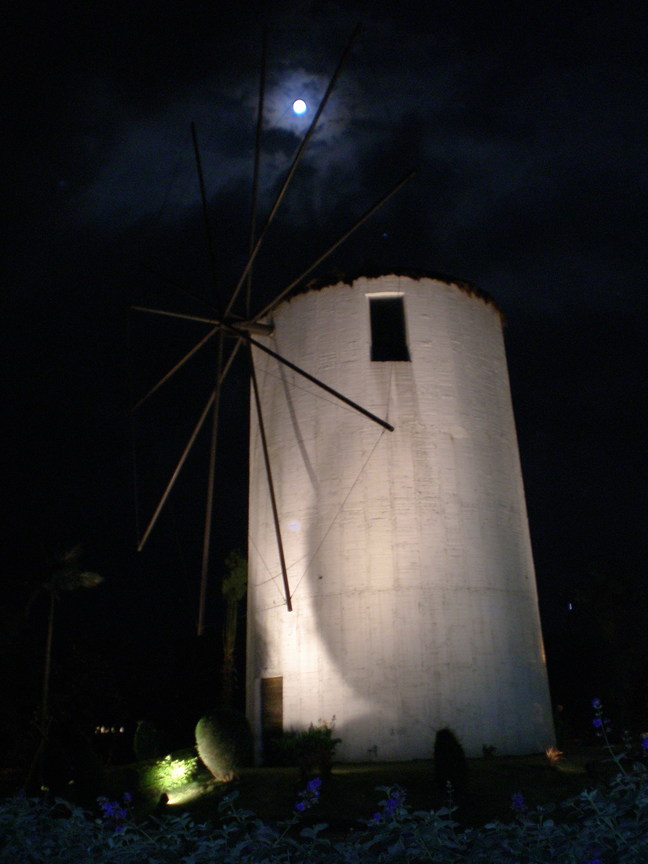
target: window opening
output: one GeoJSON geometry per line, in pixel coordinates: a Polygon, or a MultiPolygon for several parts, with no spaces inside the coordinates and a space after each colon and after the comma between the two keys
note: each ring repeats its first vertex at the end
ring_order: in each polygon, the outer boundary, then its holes
{"type": "Polygon", "coordinates": [[[405,326],[404,303],[403,296],[391,297],[369,297],[370,305],[371,337],[371,361],[409,361],[410,357],[407,345],[405,326]]]}

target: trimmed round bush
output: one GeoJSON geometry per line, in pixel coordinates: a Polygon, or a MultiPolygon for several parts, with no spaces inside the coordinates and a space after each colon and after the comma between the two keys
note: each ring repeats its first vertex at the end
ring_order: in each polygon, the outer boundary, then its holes
{"type": "Polygon", "coordinates": [[[207,714],[200,718],[195,728],[196,747],[201,760],[218,782],[228,782],[235,778],[238,766],[250,763],[253,750],[251,730],[245,716],[235,711],[216,711],[207,714]]]}

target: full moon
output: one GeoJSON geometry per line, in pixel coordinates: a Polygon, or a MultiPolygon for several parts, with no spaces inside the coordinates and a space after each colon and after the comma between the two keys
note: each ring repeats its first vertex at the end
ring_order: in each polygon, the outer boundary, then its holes
{"type": "Polygon", "coordinates": [[[303,99],[296,99],[293,104],[292,107],[295,114],[300,115],[307,111],[307,106],[303,99]]]}

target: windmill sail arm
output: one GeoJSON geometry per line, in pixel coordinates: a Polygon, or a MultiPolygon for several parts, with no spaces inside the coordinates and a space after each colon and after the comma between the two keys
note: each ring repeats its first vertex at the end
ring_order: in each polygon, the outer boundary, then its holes
{"type": "MultiPolygon", "coordinates": [[[[213,286],[217,294],[219,294],[217,275],[215,250],[209,216],[209,211],[201,157],[197,134],[196,125],[192,121],[191,126],[191,131],[200,191],[206,240],[213,286]]],[[[219,304],[221,308],[223,304],[219,304]]]]}
{"type": "Polygon", "coordinates": [[[197,627],[197,636],[203,635],[206,606],[207,589],[213,508],[215,471],[218,437],[218,428],[223,352],[223,334],[221,330],[219,337],[216,383],[210,399],[212,406],[212,424],[210,441],[207,499],[206,500],[200,587],[197,627]]]}
{"type": "Polygon", "coordinates": [[[220,331],[220,327],[215,327],[209,332],[197,343],[172,367],[167,372],[134,406],[132,410],[136,410],[143,404],[181,368],[187,363],[189,359],[203,347],[216,333],[220,331]]]}
{"type": "MultiPolygon", "coordinates": [[[[193,321],[218,326],[210,332],[209,338],[221,327],[221,319],[212,317],[210,318],[148,307],[132,306],[133,310],[151,314],[193,321]]],[[[268,335],[272,333],[273,329],[272,325],[263,323],[257,320],[262,314],[251,320],[234,320],[235,326],[243,330],[268,335]]],[[[214,307],[206,300],[195,295],[189,295],[206,304],[216,311],[214,307]]]]}
{"type": "Polygon", "coordinates": [[[312,262],[310,266],[288,285],[266,306],[255,315],[252,321],[256,323],[275,309],[287,295],[342,244],[411,179],[415,176],[415,172],[410,172],[398,182],[398,183],[370,208],[343,234],[316,259],[312,262]]]}
{"type": "Polygon", "coordinates": [[[206,318],[206,317],[180,313],[170,311],[156,308],[136,306],[132,306],[131,308],[136,311],[179,319],[189,320],[212,325],[220,325],[220,320],[215,318],[206,318]]]}
{"type": "Polygon", "coordinates": [[[216,388],[212,392],[193,430],[160,500],[138,545],[138,551],[141,551],[146,543],[150,534],[153,529],[162,510],[198,435],[218,394],[216,388]]]}
{"type": "Polygon", "coordinates": [[[240,331],[225,322],[223,326],[265,353],[322,389],[342,402],[373,421],[389,431],[394,431],[394,427],[386,421],[364,408],[360,405],[342,394],[298,366],[262,344],[245,333],[240,331]]]}
{"type": "Polygon", "coordinates": [[[231,309],[253,265],[264,239],[296,171],[305,150],[314,132],[320,117],[329,99],[360,29],[359,24],[353,31],[311,123],[299,147],[288,172],[276,197],[271,210],[261,231],[256,239],[245,266],[225,311],[226,316],[231,309]]]}
{"type": "MultiPolygon", "coordinates": [[[[134,310],[153,314],[196,321],[216,325],[200,340],[176,363],[168,370],[146,394],[135,403],[132,410],[137,410],[181,368],[190,360],[192,356],[196,353],[221,330],[221,323],[216,319],[175,313],[164,310],[135,306],[134,310]]],[[[274,331],[272,325],[265,324],[254,321],[237,321],[236,326],[242,330],[262,335],[269,335],[274,331]]],[[[234,351],[226,367],[220,375],[221,382],[228,371],[236,352],[234,351]]]]}
{"type": "Polygon", "coordinates": [[[287,609],[292,612],[292,603],[286,564],[278,510],[276,500],[274,482],[271,467],[264,422],[253,359],[251,356],[251,374],[255,404],[258,421],[266,474],[270,498],[277,544],[287,609]]]}

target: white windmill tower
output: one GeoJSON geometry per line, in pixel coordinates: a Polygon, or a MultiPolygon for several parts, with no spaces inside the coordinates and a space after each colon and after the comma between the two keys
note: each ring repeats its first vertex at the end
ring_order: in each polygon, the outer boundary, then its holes
{"type": "Polygon", "coordinates": [[[492,301],[462,282],[424,276],[392,274],[312,288],[280,304],[265,320],[274,330],[259,340],[389,422],[394,431],[381,427],[311,385],[271,357],[254,349],[257,378],[292,603],[288,612],[275,539],[275,523],[262,464],[255,404],[252,408],[250,455],[247,714],[260,741],[279,726],[298,728],[335,716],[343,760],[400,760],[431,755],[436,730],[449,724],[472,756],[481,753],[483,745],[495,746],[501,754],[539,751],[554,740],[529,534],[499,310],[492,301]]]}

